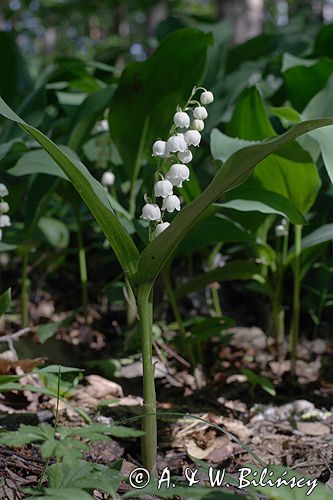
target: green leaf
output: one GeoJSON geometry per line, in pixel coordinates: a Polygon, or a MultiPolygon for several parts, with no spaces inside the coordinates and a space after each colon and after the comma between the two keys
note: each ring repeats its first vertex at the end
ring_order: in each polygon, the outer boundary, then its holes
{"type": "MultiPolygon", "coordinates": [[[[8,173],[17,177],[34,174],[46,174],[62,178],[68,180],[67,176],[64,173],[55,160],[51,158],[49,154],[43,150],[40,149],[36,150],[30,151],[22,155],[15,165],[15,166],[8,170],[8,173]]],[[[69,148],[65,146],[59,146],[60,150],[74,161],[79,161],[79,159],[75,153],[69,148]]]]}
{"type": "MultiPolygon", "coordinates": [[[[303,149],[296,141],[283,145],[283,148],[262,161],[256,168],[252,176],[243,187],[233,193],[233,197],[243,198],[241,194],[244,189],[266,190],[275,193],[288,199],[300,212],[305,213],[308,211],[314,202],[321,184],[316,165],[313,162],[308,152],[303,149]]],[[[254,142],[246,142],[243,140],[227,138],[227,148],[224,148],[226,136],[217,130],[214,130],[211,137],[212,153],[215,158],[225,161],[228,157],[227,154],[233,149],[237,151],[243,145],[253,146],[254,142]]]]}
{"type": "Polygon", "coordinates": [[[208,285],[217,281],[226,281],[243,280],[260,279],[260,265],[247,261],[236,260],[229,263],[226,263],[225,266],[209,271],[191,279],[179,286],[175,291],[176,298],[178,299],[188,294],[198,290],[208,285]]]}
{"type": "Polygon", "coordinates": [[[190,95],[193,87],[199,83],[203,75],[206,59],[207,47],[212,43],[212,36],[193,29],[186,28],[172,33],[162,41],[155,53],[147,61],[129,64],[125,69],[120,79],[118,88],[111,102],[109,119],[111,136],[118,149],[128,173],[132,178],[138,173],[137,156],[144,141],[144,153],[151,152],[152,144],[160,137],[166,137],[172,123],[172,112],[176,111],[177,105],[183,106],[190,95]]]}
{"type": "Polygon", "coordinates": [[[220,204],[216,205],[220,207],[230,208],[241,211],[256,211],[267,214],[278,214],[285,217],[294,224],[298,224],[302,225],[306,224],[305,218],[295,205],[287,198],[271,191],[261,189],[239,188],[237,191],[237,199],[232,199],[220,204]]]}
{"type": "Polygon", "coordinates": [[[222,242],[251,242],[255,238],[239,224],[238,224],[233,220],[220,213],[214,213],[218,209],[219,205],[215,205],[211,207],[213,212],[210,216],[200,218],[178,247],[176,254],[181,255],[194,252],[194,251],[207,246],[222,242]]]}
{"type": "Polygon", "coordinates": [[[62,221],[49,217],[41,217],[38,223],[38,227],[43,234],[50,245],[56,248],[67,248],[69,241],[69,232],[67,227],[62,221]]]}
{"type": "Polygon", "coordinates": [[[256,492],[260,492],[272,500],[307,500],[312,497],[318,500],[333,500],[333,493],[329,488],[315,479],[307,477],[300,473],[285,467],[270,465],[264,469],[259,469],[251,464],[245,465],[250,469],[251,473],[245,478],[250,481],[255,480],[256,484],[255,488],[256,492]],[[282,478],[287,483],[283,483],[278,487],[273,484],[278,478],[282,478]],[[273,486],[266,483],[268,478],[272,481],[273,486]],[[262,476],[262,481],[257,480],[262,476]],[[296,484],[292,489],[291,484],[296,484]]]}
{"type": "Polygon", "coordinates": [[[57,332],[58,328],[62,325],[62,321],[56,321],[58,322],[49,323],[37,326],[36,334],[40,343],[42,344],[47,340],[53,336],[57,332]]]}
{"type": "Polygon", "coordinates": [[[249,176],[257,164],[289,142],[313,129],[333,124],[333,119],[318,119],[298,124],[282,135],[255,145],[245,147],[235,152],[221,167],[208,187],[199,197],[180,211],[169,227],[146,247],[139,260],[139,268],[138,277],[141,284],[152,284],[166,263],[175,252],[178,246],[195,223],[198,217],[206,210],[208,206],[217,201],[225,192],[242,184],[249,176]]]}
{"type": "Polygon", "coordinates": [[[263,388],[262,389],[269,393],[270,395],[274,396],[276,395],[276,391],[274,386],[270,379],[264,376],[257,374],[251,370],[247,368],[243,367],[241,367],[241,371],[247,378],[250,383],[254,386],[259,385],[263,388]]]}
{"type": "Polygon", "coordinates": [[[325,242],[333,241],[333,224],[327,224],[322,226],[306,236],[302,240],[302,249],[306,249],[325,242]]]}
{"type": "Polygon", "coordinates": [[[281,106],[283,107],[270,107],[269,110],[272,115],[276,116],[282,120],[285,121],[292,123],[299,123],[301,120],[301,116],[295,109],[285,106],[281,106]]]}
{"type": "Polygon", "coordinates": [[[63,462],[58,464],[54,464],[49,467],[48,472],[49,486],[52,488],[62,489],[60,488],[82,488],[86,490],[92,490],[96,489],[101,490],[112,495],[116,495],[120,482],[120,473],[112,466],[107,466],[100,464],[93,463],[82,460],[78,460],[70,461],[65,457],[63,462]]]}
{"type": "Polygon", "coordinates": [[[111,427],[110,425],[108,432],[111,436],[120,438],[133,437],[139,437],[145,434],[144,433],[143,431],[130,428],[124,426],[116,425],[112,425],[111,427]]]}
{"type": "Polygon", "coordinates": [[[294,108],[298,111],[302,111],[313,96],[322,89],[326,82],[333,72],[333,61],[326,59],[316,59],[312,60],[299,58],[287,53],[283,56],[283,61],[282,70],[289,99],[294,108]]]}
{"type": "MultiPolygon", "coordinates": [[[[328,116],[329,111],[333,108],[333,75],[328,81],[325,87],[313,97],[304,110],[302,114],[303,119],[311,119],[315,116],[324,118],[328,116]]],[[[333,127],[328,127],[324,129],[311,132],[309,140],[314,139],[319,145],[323,160],[328,174],[332,183],[333,183],[333,144],[332,139],[333,127]]]]}
{"type": "Polygon", "coordinates": [[[228,135],[242,139],[250,140],[260,140],[265,139],[270,136],[275,136],[276,134],[269,120],[261,97],[256,87],[251,87],[244,90],[239,97],[231,120],[228,125],[227,130],[228,135]]]}
{"type": "Polygon", "coordinates": [[[54,489],[50,488],[45,488],[42,495],[43,496],[39,495],[31,497],[35,500],[72,500],[76,499],[85,500],[93,500],[93,496],[88,493],[82,489],[76,488],[63,488],[65,489],[58,488],[54,489]]]}
{"type": "Polygon", "coordinates": [[[62,374],[67,373],[80,372],[84,371],[84,370],[80,368],[61,366],[63,365],[51,365],[36,369],[33,371],[38,371],[38,373],[42,374],[46,374],[51,373],[56,374],[60,373],[62,374]]]}
{"type": "Polygon", "coordinates": [[[0,295],[0,318],[7,310],[11,302],[11,290],[10,288],[8,289],[0,295]]]}
{"type": "Polygon", "coordinates": [[[11,120],[16,122],[41,145],[62,169],[77,190],[88,207],[103,230],[133,288],[136,289],[136,284],[137,266],[139,254],[137,249],[133,241],[123,227],[111,208],[106,192],[98,181],[93,177],[82,163],[73,160],[40,131],[26,123],[8,107],[4,101],[0,97],[0,114],[11,120]]]}
{"type": "Polygon", "coordinates": [[[68,144],[75,151],[79,151],[85,138],[88,134],[98,118],[109,105],[112,97],[115,91],[115,86],[102,89],[87,96],[81,105],[72,121],[72,132],[71,132],[68,144]]]}

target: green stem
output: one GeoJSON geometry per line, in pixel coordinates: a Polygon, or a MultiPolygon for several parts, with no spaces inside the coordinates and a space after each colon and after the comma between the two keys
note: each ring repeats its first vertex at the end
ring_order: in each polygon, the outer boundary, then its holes
{"type": "Polygon", "coordinates": [[[140,285],[138,292],[138,302],[141,332],[141,342],[143,369],[143,394],[144,404],[143,408],[142,429],[145,433],[142,439],[142,460],[144,467],[150,471],[156,471],[157,441],[156,403],[156,398],[154,378],[154,368],[152,360],[152,330],[153,316],[152,289],[150,285],[140,285]]]}
{"type": "Polygon", "coordinates": [[[218,289],[214,286],[211,289],[212,297],[215,311],[215,315],[217,318],[221,318],[223,315],[221,306],[220,302],[218,289]]]}
{"type": "Polygon", "coordinates": [[[295,249],[294,280],[293,303],[293,312],[290,335],[290,340],[291,368],[292,375],[295,376],[296,370],[296,355],[297,345],[299,334],[300,312],[300,297],[301,275],[301,268],[300,263],[301,257],[302,225],[296,225],[294,229],[295,233],[295,249]]]}
{"type": "Polygon", "coordinates": [[[82,223],[79,210],[75,210],[75,214],[77,223],[77,230],[78,248],[79,266],[80,272],[81,292],[83,312],[85,321],[87,324],[88,314],[88,305],[89,301],[88,294],[88,282],[87,269],[86,254],[81,223],[82,223]]]}
{"type": "Polygon", "coordinates": [[[29,322],[29,294],[30,284],[28,274],[29,252],[25,252],[23,256],[22,267],[22,273],[21,296],[21,304],[22,324],[23,328],[27,327],[29,322]]]}
{"type": "Polygon", "coordinates": [[[277,245],[276,252],[277,254],[276,265],[275,282],[273,288],[272,313],[273,327],[274,334],[276,342],[278,355],[278,359],[281,360],[282,358],[282,346],[284,342],[285,338],[284,317],[284,311],[282,303],[283,273],[284,275],[284,242],[283,244],[283,248],[281,251],[281,238],[277,238],[277,245]]]}

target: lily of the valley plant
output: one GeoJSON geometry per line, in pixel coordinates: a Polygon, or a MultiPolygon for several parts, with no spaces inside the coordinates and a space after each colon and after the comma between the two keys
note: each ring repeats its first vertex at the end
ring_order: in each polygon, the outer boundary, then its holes
{"type": "MultiPolygon", "coordinates": [[[[101,227],[122,267],[137,302],[140,317],[143,370],[143,386],[144,406],[142,418],[142,426],[145,433],[142,439],[142,460],[145,467],[151,470],[156,468],[157,439],[156,428],[156,401],[154,381],[154,367],[152,361],[153,286],[157,277],[171,258],[179,245],[210,205],[220,199],[225,192],[243,183],[249,176],[257,164],[282,146],[308,131],[333,124],[333,119],[324,119],[312,120],[300,123],[282,135],[266,141],[241,148],[229,157],[225,163],[221,164],[214,178],[202,194],[188,205],[180,209],[181,202],[174,190],[181,189],[183,183],[188,180],[190,173],[188,165],[192,158],[191,148],[199,145],[202,131],[207,113],[206,107],[213,99],[213,95],[205,89],[195,88],[186,105],[176,110],[170,108],[170,136],[164,140],[157,140],[153,146],[153,155],[157,157],[158,164],[154,182],[154,190],[149,199],[146,195],[146,203],[142,211],[142,217],[149,221],[151,240],[140,255],[135,244],[112,209],[107,191],[89,172],[84,165],[71,159],[44,134],[24,121],[0,99],[0,113],[20,126],[26,132],[31,135],[56,162],[73,184],[101,227]],[[171,221],[166,220],[174,210],[178,215],[171,221]]],[[[106,183],[110,185],[113,181],[110,176],[106,183]]]]}

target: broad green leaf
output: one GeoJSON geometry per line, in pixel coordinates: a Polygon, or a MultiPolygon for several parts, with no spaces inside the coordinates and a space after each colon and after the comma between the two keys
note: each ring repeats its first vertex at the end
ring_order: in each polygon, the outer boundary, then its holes
{"type": "MultiPolygon", "coordinates": [[[[45,212],[46,207],[54,190],[55,190],[58,184],[58,179],[54,178],[54,177],[42,174],[36,174],[28,184],[27,196],[25,201],[24,220],[24,231],[25,235],[22,239],[28,240],[34,235],[37,224],[41,217],[45,212]]],[[[64,233],[69,232],[65,226],[64,233]]]]}
{"type": "Polygon", "coordinates": [[[276,116],[282,120],[287,121],[291,123],[299,123],[301,120],[301,116],[295,109],[285,106],[281,106],[283,107],[270,107],[269,110],[272,115],[276,116]]]}
{"type": "MultiPolygon", "coordinates": [[[[37,150],[30,151],[22,155],[15,165],[15,166],[8,170],[8,173],[14,176],[22,176],[34,174],[46,174],[62,178],[68,180],[67,176],[64,173],[55,160],[51,158],[49,154],[43,150],[39,149],[37,150]]],[[[69,148],[65,146],[59,146],[59,149],[73,161],[79,161],[79,159],[75,153],[69,148]]]]}
{"type": "Polygon", "coordinates": [[[268,137],[277,135],[270,122],[264,106],[263,101],[256,87],[251,87],[244,90],[239,97],[231,120],[227,127],[227,131],[228,135],[242,139],[249,140],[262,140],[268,137]]]}
{"type": "Polygon", "coordinates": [[[306,224],[306,220],[302,214],[294,204],[289,199],[274,192],[262,189],[253,189],[243,187],[245,188],[239,188],[237,194],[240,198],[233,199],[233,198],[223,203],[216,205],[220,207],[230,208],[241,211],[256,211],[267,214],[278,214],[285,217],[294,224],[298,224],[302,225],[306,224]]]}
{"type": "MultiPolygon", "coordinates": [[[[241,198],[241,193],[243,189],[254,189],[258,190],[262,189],[273,192],[288,199],[300,212],[306,213],[315,201],[320,185],[320,180],[316,166],[313,162],[308,152],[303,149],[296,141],[286,145],[278,151],[262,161],[256,168],[253,175],[242,188],[232,195],[241,198]]],[[[215,158],[224,161],[230,158],[229,152],[247,145],[252,147],[255,143],[237,139],[228,138],[217,130],[213,130],[211,137],[211,143],[212,153],[215,158]]]]}
{"type": "MultiPolygon", "coordinates": [[[[202,217],[194,226],[180,244],[177,250],[176,254],[181,255],[194,252],[194,251],[207,246],[222,242],[252,242],[254,237],[241,226],[231,219],[220,213],[213,213],[207,217],[202,217]]],[[[217,205],[211,208],[215,211],[220,207],[217,205]]]]}
{"type": "Polygon", "coordinates": [[[329,241],[333,242],[333,224],[327,224],[320,227],[309,234],[302,239],[302,249],[309,248],[322,243],[329,242],[329,241]]]}
{"type": "Polygon", "coordinates": [[[7,106],[5,102],[0,98],[0,113],[7,118],[18,123],[22,129],[33,137],[43,147],[62,169],[77,190],[88,207],[103,230],[133,288],[136,288],[137,263],[139,255],[138,251],[133,241],[123,227],[111,208],[106,192],[98,181],[93,177],[82,163],[72,160],[57,146],[47,137],[37,129],[27,124],[7,106]]]}
{"type": "Polygon", "coordinates": [[[207,272],[193,278],[182,284],[175,290],[175,294],[178,299],[188,294],[198,290],[214,282],[219,281],[249,280],[253,279],[260,280],[260,269],[259,265],[249,261],[237,261],[237,260],[225,264],[225,266],[207,272]]]}
{"type": "Polygon", "coordinates": [[[237,151],[223,164],[210,184],[198,198],[181,210],[168,228],[146,247],[139,260],[139,271],[138,275],[140,283],[152,284],[166,263],[175,252],[178,246],[195,223],[198,217],[206,210],[208,206],[217,201],[225,192],[242,184],[249,176],[257,164],[289,142],[313,129],[333,124],[333,119],[319,119],[304,122],[296,125],[281,136],[253,145],[245,147],[237,151]]]}
{"type": "Polygon", "coordinates": [[[1,160],[6,157],[6,155],[10,152],[12,148],[18,145],[19,146],[23,148],[25,147],[23,142],[19,138],[15,138],[11,140],[2,144],[0,144],[0,160],[1,160]]]}
{"type": "Polygon", "coordinates": [[[0,32],[0,45],[1,49],[0,54],[0,73],[3,75],[0,81],[0,94],[4,96],[5,99],[13,105],[25,95],[31,88],[31,80],[25,63],[17,47],[15,33],[11,30],[7,31],[2,29],[0,32]]]}
{"type": "Polygon", "coordinates": [[[11,302],[11,290],[10,288],[1,294],[0,295],[0,318],[7,310],[11,302]]]}
{"type": "Polygon", "coordinates": [[[36,334],[40,343],[42,344],[44,343],[50,338],[55,335],[55,334],[62,323],[62,321],[56,321],[58,322],[49,323],[40,325],[37,327],[36,334]]]}
{"type": "MultiPolygon", "coordinates": [[[[311,119],[315,116],[323,118],[326,117],[333,112],[333,76],[329,78],[329,79],[325,87],[313,97],[304,110],[302,114],[303,119],[311,119]]],[[[320,131],[321,130],[314,131],[309,134],[310,138],[316,140],[319,145],[323,160],[328,174],[332,183],[333,183],[333,143],[331,139],[333,128],[328,127],[320,131]]]]}
{"type": "Polygon", "coordinates": [[[217,159],[224,162],[234,153],[242,148],[251,144],[258,144],[260,141],[249,141],[240,139],[236,137],[229,137],[216,128],[212,130],[210,138],[210,145],[211,151],[213,158],[217,159]]]}
{"type": "Polygon", "coordinates": [[[205,66],[207,49],[212,41],[212,36],[193,29],[186,28],[172,33],[162,41],[155,53],[147,61],[131,63],[125,69],[120,79],[118,87],[111,101],[109,119],[111,136],[118,149],[128,173],[132,178],[136,176],[138,171],[138,154],[140,150],[151,153],[152,144],[160,137],[165,138],[172,124],[172,113],[176,111],[177,105],[183,106],[187,101],[194,86],[198,84],[202,78],[205,66]]]}
{"type": "Polygon", "coordinates": [[[68,144],[75,151],[79,151],[85,138],[88,134],[99,117],[108,106],[115,91],[115,86],[102,89],[89,95],[80,106],[72,122],[72,129],[68,144]]]}
{"type": "Polygon", "coordinates": [[[67,248],[69,241],[69,231],[66,225],[62,221],[49,217],[41,217],[38,223],[38,227],[43,234],[50,245],[56,248],[67,248]]]}
{"type": "Polygon", "coordinates": [[[15,244],[9,244],[2,241],[0,243],[0,253],[3,253],[15,250],[17,249],[17,245],[15,244]]]}
{"type": "Polygon", "coordinates": [[[325,56],[333,58],[333,47],[332,43],[333,31],[333,24],[327,24],[329,25],[322,26],[316,36],[314,46],[314,52],[316,57],[325,56]]]}
{"type": "Polygon", "coordinates": [[[313,96],[323,88],[333,71],[333,61],[326,59],[321,59],[311,60],[298,58],[289,54],[284,54],[283,61],[282,70],[285,82],[288,97],[294,108],[298,111],[302,111],[313,96]]]}
{"type": "Polygon", "coordinates": [[[101,490],[111,495],[115,495],[120,483],[120,473],[112,467],[85,461],[83,460],[73,460],[69,461],[66,457],[61,463],[51,465],[48,469],[48,478],[50,487],[59,489],[64,488],[82,488],[90,491],[96,489],[101,490]]]}

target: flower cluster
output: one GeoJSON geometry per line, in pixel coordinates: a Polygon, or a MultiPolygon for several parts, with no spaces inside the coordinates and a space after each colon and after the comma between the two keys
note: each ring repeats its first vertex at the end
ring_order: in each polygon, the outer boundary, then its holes
{"type": "Polygon", "coordinates": [[[153,155],[161,160],[160,167],[156,173],[153,197],[153,201],[145,195],[145,199],[146,203],[143,208],[141,218],[154,223],[155,235],[156,237],[169,226],[170,222],[162,222],[165,212],[171,213],[175,211],[180,211],[180,206],[181,202],[178,196],[173,193],[174,188],[182,188],[184,181],[188,181],[190,176],[190,171],[187,164],[191,162],[193,157],[190,147],[198,147],[201,141],[201,133],[204,128],[204,121],[208,115],[205,105],[212,103],[214,98],[212,93],[204,89],[200,96],[200,102],[192,100],[194,95],[201,88],[194,88],[191,96],[184,110],[178,107],[173,119],[173,125],[170,132],[169,137],[166,141],[158,140],[153,144],[153,155]],[[165,175],[161,174],[161,169],[165,164],[169,165],[169,169],[165,175]],[[155,202],[157,198],[162,198],[162,208],[155,202]]]}
{"type": "Polygon", "coordinates": [[[3,198],[7,196],[8,194],[8,190],[6,186],[4,184],[0,183],[0,242],[2,239],[2,229],[11,225],[10,219],[8,215],[7,214],[9,210],[9,205],[3,198]]]}

